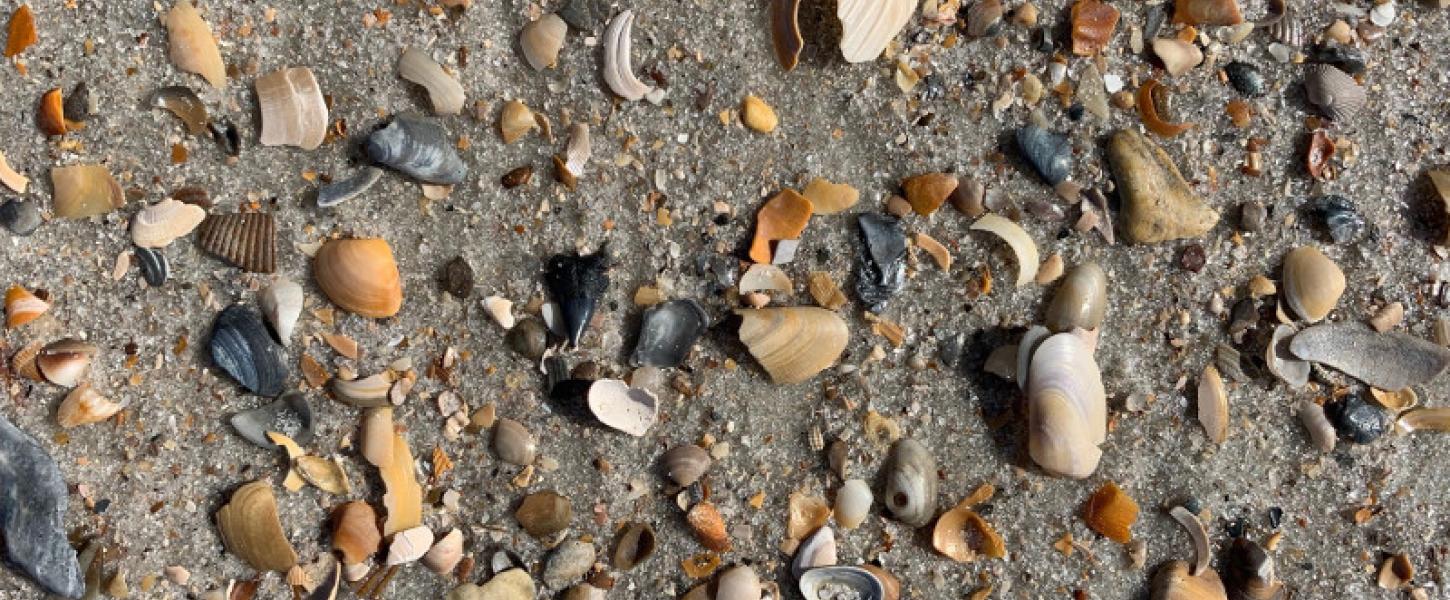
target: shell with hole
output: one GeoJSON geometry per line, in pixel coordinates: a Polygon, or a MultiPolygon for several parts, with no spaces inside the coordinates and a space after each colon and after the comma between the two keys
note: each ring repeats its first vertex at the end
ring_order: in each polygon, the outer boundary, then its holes
{"type": "Polygon", "coordinates": [[[313,260],[313,275],[319,287],[333,303],[344,309],[364,317],[385,318],[396,315],[403,304],[403,293],[400,275],[389,244],[384,240],[376,238],[340,239],[328,241],[315,254],[313,260]]]}
{"type": "Polygon", "coordinates": [[[886,465],[885,484],[883,499],[892,515],[898,520],[913,527],[923,527],[936,513],[938,484],[937,463],[934,457],[924,445],[910,438],[902,438],[893,445],[886,465]]]}
{"type": "Polygon", "coordinates": [[[262,124],[260,143],[266,146],[290,145],[309,150],[319,147],[325,138],[329,119],[328,109],[314,74],[308,67],[293,67],[280,69],[258,78],[254,84],[257,95],[262,124]]]}
{"type": "Polygon", "coordinates": [[[156,204],[144,208],[133,217],[130,228],[133,243],[144,248],[163,248],[176,239],[189,234],[199,226],[208,215],[202,207],[168,198],[156,204]]]}
{"type": "Polygon", "coordinates": [[[228,503],[216,513],[216,523],[225,547],[228,551],[259,571],[274,571],[284,574],[297,564],[299,558],[287,538],[279,517],[275,498],[271,484],[263,479],[243,485],[233,492],[228,503]]]}
{"type": "Polygon", "coordinates": [[[465,92],[456,77],[447,72],[425,52],[413,47],[407,47],[397,61],[397,71],[401,78],[424,87],[427,91],[434,113],[438,115],[455,115],[461,113],[465,100],[465,92]]]}
{"type": "Polygon", "coordinates": [[[844,350],[849,337],[846,323],[836,312],[814,307],[782,307],[778,308],[744,309],[736,311],[742,320],[739,331],[739,338],[776,383],[791,384],[805,381],[835,363],[844,350]]]}
{"type": "Polygon", "coordinates": [[[1082,338],[1072,333],[1061,333],[1050,336],[1039,345],[1032,355],[1031,365],[1026,375],[1029,453],[1037,464],[1050,474],[1077,479],[1088,477],[1095,471],[1102,454],[1099,446],[1105,440],[1106,428],[1105,392],[1098,367],[1091,350],[1082,338]]]}
{"type": "Polygon", "coordinates": [[[165,21],[169,44],[170,59],[180,70],[200,75],[215,88],[226,87],[226,70],[214,36],[208,23],[202,19],[190,0],[179,0],[167,14],[165,21]]]}
{"type": "Polygon", "coordinates": [[[121,404],[114,402],[97,392],[88,384],[82,384],[66,395],[57,412],[57,422],[64,428],[70,428],[99,422],[111,417],[124,408],[121,404]]]}

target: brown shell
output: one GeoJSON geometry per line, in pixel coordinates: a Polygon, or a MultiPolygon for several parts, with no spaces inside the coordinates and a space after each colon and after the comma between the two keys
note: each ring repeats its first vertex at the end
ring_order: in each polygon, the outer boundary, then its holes
{"type": "Polygon", "coordinates": [[[54,191],[53,202],[55,215],[59,217],[80,219],[103,214],[122,207],[125,202],[125,194],[104,165],[74,165],[63,167],[55,167],[51,169],[51,177],[54,191]]]}
{"type": "Polygon", "coordinates": [[[710,550],[722,553],[730,550],[732,546],[728,536],[723,518],[714,504],[707,500],[699,503],[690,509],[686,516],[687,521],[696,539],[705,547],[710,550]]]}
{"type": "Polygon", "coordinates": [[[208,216],[198,228],[197,243],[202,249],[247,272],[272,273],[276,271],[276,227],[274,217],[268,213],[235,213],[208,216]]]}
{"type": "Polygon", "coordinates": [[[777,60],[784,70],[790,71],[797,67],[799,56],[803,48],[803,40],[798,21],[798,15],[800,0],[772,0],[770,10],[772,41],[777,60]]]}
{"type": "Polygon", "coordinates": [[[1120,11],[1114,7],[1099,0],[1078,0],[1071,8],[1071,29],[1072,53],[1081,56],[1091,56],[1097,54],[1110,42],[1120,17],[1120,11]]]}
{"type": "Polygon", "coordinates": [[[63,135],[68,131],[63,111],[63,97],[61,88],[54,88],[44,93],[37,108],[36,123],[41,132],[48,136],[58,136],[63,135]]]}
{"type": "Polygon", "coordinates": [[[1325,64],[1315,64],[1306,73],[1304,82],[1307,99],[1327,116],[1336,121],[1345,121],[1357,115],[1367,102],[1367,96],[1363,87],[1349,75],[1333,66],[1325,64]]]}
{"type": "Polygon", "coordinates": [[[958,186],[958,180],[954,175],[938,172],[922,174],[907,178],[902,181],[902,187],[907,201],[918,215],[928,215],[934,212],[948,199],[958,186]]]}
{"type": "Polygon", "coordinates": [[[1193,25],[1235,25],[1244,21],[1236,0],[1177,0],[1173,12],[1173,22],[1193,25]]]}
{"type": "Polygon", "coordinates": [[[932,545],[938,552],[958,562],[965,563],[975,561],[979,555],[993,558],[1004,558],[1006,554],[1005,544],[999,533],[977,513],[971,510],[963,503],[947,511],[940,516],[932,531],[932,545]]]}
{"type": "Polygon", "coordinates": [[[340,555],[342,563],[349,565],[361,563],[377,552],[381,541],[376,512],[368,503],[360,501],[350,501],[339,506],[331,513],[332,535],[331,548],[340,555]]]}
{"type": "Polygon", "coordinates": [[[1083,518],[1091,529],[1117,542],[1126,544],[1132,540],[1131,527],[1137,520],[1139,509],[1137,503],[1114,483],[1110,481],[1103,484],[1089,499],[1084,507],[1083,518]]]}
{"type": "Polygon", "coordinates": [[[8,35],[4,53],[5,58],[14,57],[38,40],[33,14],[28,4],[21,4],[12,15],[7,25],[8,35]]]}
{"type": "Polygon", "coordinates": [[[846,323],[838,314],[825,309],[813,307],[784,307],[736,311],[742,318],[739,334],[740,339],[776,383],[789,384],[805,381],[833,364],[844,350],[849,337],[846,323]]]}
{"type": "Polygon", "coordinates": [[[763,204],[757,212],[754,237],[748,253],[753,262],[768,264],[772,262],[773,252],[770,243],[776,241],[797,239],[805,229],[814,210],[812,203],[805,197],[793,190],[787,188],[763,204]]]}
{"type": "Polygon", "coordinates": [[[80,340],[66,338],[46,345],[35,358],[35,364],[40,374],[48,381],[57,385],[68,387],[76,386],[85,375],[97,350],[96,346],[80,340]]]}
{"type": "Polygon", "coordinates": [[[386,318],[397,314],[403,302],[403,293],[399,271],[390,247],[386,241],[378,238],[362,239],[340,239],[329,241],[318,250],[313,261],[313,274],[318,285],[331,301],[344,309],[359,315],[372,318],[386,318]]]}
{"type": "Polygon", "coordinates": [[[267,481],[259,480],[240,486],[231,496],[230,501],[216,513],[217,526],[227,550],[258,570],[285,573],[298,563],[297,554],[287,539],[279,517],[272,487],[267,481]]]}

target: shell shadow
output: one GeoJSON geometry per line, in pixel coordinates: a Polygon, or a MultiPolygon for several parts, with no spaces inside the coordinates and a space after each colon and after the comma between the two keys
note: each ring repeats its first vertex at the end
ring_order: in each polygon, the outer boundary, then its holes
{"type": "Polygon", "coordinates": [[[1406,224],[1404,234],[1412,238],[1431,244],[1440,244],[1444,242],[1447,230],[1450,230],[1450,215],[1445,202],[1440,199],[1427,169],[1414,179],[1404,191],[1401,204],[1405,207],[1402,212],[1403,220],[1406,224]]]}
{"type": "Polygon", "coordinates": [[[972,334],[964,345],[957,369],[961,375],[970,375],[967,401],[975,404],[992,440],[992,449],[1001,461],[1017,464],[1025,451],[1025,416],[1020,409],[1022,392],[1016,384],[992,375],[981,376],[988,358],[994,349],[1016,342],[1022,333],[1017,328],[1009,329],[984,329],[972,334]]]}

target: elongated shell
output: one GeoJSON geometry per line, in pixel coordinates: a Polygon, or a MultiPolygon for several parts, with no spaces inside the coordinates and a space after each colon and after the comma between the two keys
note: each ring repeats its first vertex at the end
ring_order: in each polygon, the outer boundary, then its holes
{"type": "Polygon", "coordinates": [[[460,113],[465,101],[465,92],[458,80],[452,75],[443,70],[441,66],[424,52],[412,47],[407,47],[399,58],[397,65],[399,76],[406,80],[422,86],[427,90],[434,113],[440,115],[452,115],[460,113]]]}
{"type": "Polygon", "coordinates": [[[837,4],[837,16],[842,25],[843,31],[840,47],[846,61],[852,63],[872,61],[879,57],[889,42],[904,28],[914,12],[917,4],[914,0],[840,0],[837,4]]]}
{"type": "Polygon", "coordinates": [[[276,223],[271,213],[233,213],[209,216],[199,225],[196,242],[200,248],[247,272],[271,273],[276,271],[276,223]]]}
{"type": "Polygon", "coordinates": [[[634,14],[632,10],[625,10],[613,18],[605,30],[603,44],[603,77],[610,90],[625,100],[638,101],[655,92],[655,88],[640,81],[633,73],[631,51],[632,42],[631,37],[634,14]]]}
{"type": "Polygon", "coordinates": [[[1067,332],[1051,336],[1039,346],[1033,356],[1027,378],[1027,399],[1029,454],[1038,465],[1054,475],[1078,479],[1087,477],[1095,471],[1102,454],[1098,446],[1105,440],[1106,428],[1105,391],[1092,352],[1079,336],[1067,332]]]}
{"type": "Polygon", "coordinates": [[[195,205],[183,203],[169,198],[159,203],[144,208],[133,217],[130,229],[133,242],[138,246],[146,248],[160,248],[170,244],[173,240],[191,233],[208,217],[205,209],[195,205]]]}
{"type": "Polygon", "coordinates": [[[120,404],[112,401],[98,393],[88,384],[82,384],[74,389],[64,398],[57,412],[57,421],[64,428],[70,428],[102,421],[117,413],[124,407],[120,404]]]}
{"type": "Polygon", "coordinates": [[[282,278],[275,281],[260,294],[259,303],[279,342],[286,347],[303,307],[304,299],[303,290],[299,284],[289,279],[282,278]]]}
{"type": "Polygon", "coordinates": [[[1286,255],[1283,262],[1284,299],[1297,315],[1312,323],[1323,319],[1336,305],[1346,286],[1345,276],[1338,266],[1317,248],[1306,246],[1295,249],[1286,255]]]}
{"type": "Polygon", "coordinates": [[[612,564],[616,569],[629,570],[645,560],[654,553],[657,548],[658,542],[656,533],[653,527],[647,523],[639,522],[630,522],[623,527],[612,555],[612,564]]]}
{"type": "Polygon", "coordinates": [[[1055,294],[1047,310],[1045,322],[1048,328],[1057,333],[1071,331],[1074,327],[1092,331],[1100,326],[1105,314],[1107,303],[1106,277],[1102,269],[1094,261],[1077,266],[1068,274],[1055,294]]]}
{"type": "Polygon", "coordinates": [[[740,339],[776,383],[789,384],[805,381],[834,363],[844,351],[849,335],[845,321],[834,312],[816,307],[785,307],[736,311],[743,318],[739,333],[740,339]]]}
{"type": "Polygon", "coordinates": [[[531,67],[537,71],[556,67],[559,53],[563,45],[567,29],[566,22],[555,14],[549,13],[525,25],[521,30],[519,36],[520,48],[524,57],[531,67]]]}
{"type": "Polygon", "coordinates": [[[355,407],[362,408],[376,408],[389,406],[389,393],[396,378],[389,370],[364,378],[351,380],[333,379],[333,390],[338,400],[355,407]]]}
{"type": "Polygon", "coordinates": [[[267,146],[292,145],[309,151],[316,148],[324,141],[329,118],[327,107],[313,72],[307,67],[292,67],[278,70],[256,79],[255,83],[262,123],[260,143],[267,146]]]}
{"type": "Polygon", "coordinates": [[[257,570],[285,573],[297,564],[298,557],[287,539],[279,518],[271,485],[265,481],[255,481],[239,487],[231,496],[230,501],[216,513],[217,526],[227,550],[257,570]]]}
{"type": "Polygon", "coordinates": [[[178,0],[166,17],[166,24],[169,42],[169,52],[172,62],[181,70],[201,75],[212,87],[223,88],[226,84],[226,71],[215,39],[208,23],[202,19],[190,0],[178,0]]]}
{"type": "Polygon", "coordinates": [[[1216,367],[1211,364],[1206,366],[1200,377],[1198,392],[1198,419],[1205,429],[1210,440],[1221,445],[1227,438],[1229,421],[1227,393],[1221,375],[1216,367]]]}
{"type": "Polygon", "coordinates": [[[367,139],[366,148],[368,155],[373,161],[399,171],[423,182],[442,185],[454,185],[462,182],[467,173],[467,167],[457,153],[442,127],[431,121],[413,117],[401,116],[396,118],[387,126],[372,133],[367,139]]]}
{"type": "Polygon", "coordinates": [[[1333,66],[1325,64],[1314,64],[1306,73],[1304,82],[1306,95],[1310,103],[1317,107],[1327,116],[1336,121],[1343,121],[1351,119],[1359,113],[1366,103],[1367,97],[1365,90],[1349,75],[1333,66]]]}
{"type": "Polygon", "coordinates": [[[403,302],[403,293],[399,271],[387,241],[377,238],[339,239],[328,241],[315,254],[313,262],[313,275],[318,285],[331,301],[346,310],[365,317],[384,318],[397,314],[403,302]]]}
{"type": "Polygon", "coordinates": [[[1327,416],[1322,405],[1309,398],[1304,398],[1300,403],[1297,411],[1297,415],[1307,431],[1315,448],[1324,453],[1332,452],[1337,443],[1337,433],[1327,416]]]}
{"type": "Polygon", "coordinates": [[[925,446],[911,438],[903,438],[894,444],[887,464],[886,481],[883,500],[895,518],[912,527],[920,527],[926,525],[936,513],[938,482],[936,460],[925,446]]]}
{"type": "Polygon", "coordinates": [[[803,597],[810,599],[833,597],[828,590],[835,590],[843,588],[851,590],[852,595],[844,596],[864,600],[885,600],[886,594],[883,584],[874,574],[860,567],[846,566],[831,566],[812,569],[804,573],[799,580],[800,591],[803,597]]]}

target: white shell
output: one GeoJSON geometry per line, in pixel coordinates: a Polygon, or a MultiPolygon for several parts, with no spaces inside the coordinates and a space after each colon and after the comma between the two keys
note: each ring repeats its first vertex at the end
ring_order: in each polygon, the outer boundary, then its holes
{"type": "Polygon", "coordinates": [[[389,547],[386,565],[391,566],[405,564],[415,561],[424,556],[433,544],[434,534],[427,526],[419,526],[396,533],[389,547]]]}
{"type": "Polygon", "coordinates": [[[805,573],[799,580],[801,594],[808,599],[843,597],[857,598],[861,600],[885,600],[886,592],[883,584],[874,574],[860,567],[840,566],[834,566],[814,569],[805,573]],[[842,588],[851,590],[846,595],[836,596],[842,588]]]}
{"type": "Polygon", "coordinates": [[[873,501],[873,497],[869,484],[862,479],[852,479],[845,482],[837,492],[834,509],[834,515],[837,523],[844,529],[854,529],[860,526],[868,515],[873,501]]]}
{"type": "Polygon", "coordinates": [[[511,311],[513,304],[510,300],[499,296],[490,296],[483,299],[482,303],[484,308],[491,318],[505,330],[512,329],[516,322],[515,318],[511,311]]]}
{"type": "Polygon", "coordinates": [[[625,10],[612,19],[604,33],[603,48],[604,55],[603,66],[603,78],[610,89],[617,95],[627,100],[639,101],[656,90],[640,81],[632,72],[631,44],[631,34],[634,17],[632,10],[625,10]]]}
{"type": "Polygon", "coordinates": [[[840,0],[837,4],[837,17],[841,21],[843,32],[840,47],[846,61],[852,63],[871,61],[880,56],[887,45],[906,25],[915,11],[917,2],[913,0],[840,0]]]}
{"type": "Polygon", "coordinates": [[[302,310],[304,301],[303,290],[299,284],[289,279],[282,278],[277,280],[262,293],[259,301],[265,315],[283,345],[287,345],[302,310]]]}
{"type": "Polygon", "coordinates": [[[397,65],[399,76],[406,80],[422,86],[427,89],[433,112],[439,115],[453,115],[461,113],[466,98],[464,89],[456,78],[448,73],[426,53],[413,47],[407,47],[399,58],[397,65]]]}
{"type": "Polygon", "coordinates": [[[130,230],[133,242],[138,246],[146,248],[159,248],[167,246],[174,240],[190,233],[197,228],[207,215],[206,211],[198,206],[168,198],[158,203],[147,207],[138,212],[132,219],[130,230]]]}
{"type": "Polygon", "coordinates": [[[1106,430],[1105,390],[1091,350],[1080,337],[1071,333],[1061,333],[1049,337],[1035,351],[1027,377],[1029,453],[1035,462],[1049,473],[1076,479],[1088,477],[1095,471],[1102,454],[1098,446],[1105,440],[1106,430]]]}
{"type": "Polygon", "coordinates": [[[329,119],[327,106],[313,72],[307,67],[283,68],[259,78],[254,82],[262,121],[262,128],[259,141],[264,146],[292,145],[307,150],[317,149],[325,138],[329,119]]]}
{"type": "Polygon", "coordinates": [[[459,529],[454,528],[437,541],[422,557],[421,562],[428,568],[437,574],[447,576],[460,561],[462,557],[463,541],[463,535],[459,529]]]}
{"type": "Polygon", "coordinates": [[[607,426],[637,437],[643,436],[656,421],[658,409],[656,398],[653,394],[645,390],[630,387],[624,381],[613,379],[602,379],[593,383],[589,388],[587,400],[589,407],[595,418],[607,426]]]}
{"type": "Polygon", "coordinates": [[[1307,384],[1311,371],[1310,363],[1296,359],[1288,349],[1289,341],[1298,331],[1292,324],[1280,324],[1275,328],[1266,351],[1266,362],[1269,371],[1294,388],[1300,388],[1307,384]]]}
{"type": "Polygon", "coordinates": [[[1018,262],[1019,269],[1015,286],[1020,287],[1034,280],[1040,261],[1038,248],[1035,243],[1022,227],[1016,223],[998,215],[989,213],[981,217],[969,229],[984,231],[995,234],[1005,241],[1013,251],[1018,262]]]}
{"type": "Polygon", "coordinates": [[[822,526],[800,544],[793,558],[791,565],[791,572],[794,577],[799,578],[809,569],[825,566],[832,566],[837,564],[837,547],[834,532],[829,526],[822,526]]]}
{"type": "Polygon", "coordinates": [[[577,177],[584,174],[586,165],[592,155],[592,147],[589,128],[587,124],[581,123],[574,123],[570,128],[570,135],[566,150],[565,166],[571,174],[577,177]]]}
{"type": "Polygon", "coordinates": [[[789,295],[792,290],[793,285],[788,275],[778,266],[766,264],[755,264],[750,266],[740,278],[738,284],[740,294],[746,294],[754,292],[775,292],[789,295]]]}
{"type": "Polygon", "coordinates": [[[750,566],[740,565],[724,571],[717,580],[717,590],[713,600],[761,600],[761,589],[759,577],[750,566]]]}
{"type": "Polygon", "coordinates": [[[1017,347],[1017,359],[1015,376],[1021,390],[1026,390],[1032,358],[1040,343],[1053,333],[1048,328],[1038,325],[1030,328],[1023,335],[1017,347]]]}

